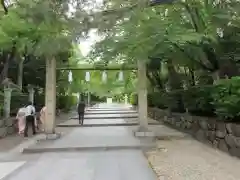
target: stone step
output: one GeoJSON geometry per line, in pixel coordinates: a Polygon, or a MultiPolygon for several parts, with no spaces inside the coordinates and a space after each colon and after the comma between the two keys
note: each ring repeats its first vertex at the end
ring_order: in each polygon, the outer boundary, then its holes
{"type": "MultiPolygon", "coordinates": [[[[138,123],[118,123],[112,124],[114,123],[110,123],[108,124],[82,124],[84,125],[76,124],[60,124],[56,126],[61,127],[102,127],[117,126],[135,126],[140,124],[138,123]]],[[[161,124],[157,122],[155,123],[149,123],[149,125],[157,125],[161,124]]]]}
{"type": "Polygon", "coordinates": [[[152,144],[139,145],[135,145],[117,146],[94,146],[70,147],[55,147],[57,148],[51,147],[43,147],[45,148],[38,147],[34,147],[24,148],[22,152],[24,154],[44,153],[48,153],[55,152],[53,153],[62,152],[73,152],[98,151],[107,151],[126,150],[146,150],[151,149],[156,147],[156,145],[152,143],[152,144]]]}
{"type": "Polygon", "coordinates": [[[101,114],[99,115],[107,114],[105,115],[112,114],[122,114],[120,115],[125,114],[137,114],[137,112],[133,111],[122,111],[118,112],[114,111],[87,111],[86,110],[85,115],[96,115],[101,114]]]}
{"type": "MultiPolygon", "coordinates": [[[[127,119],[134,118],[138,118],[138,116],[101,116],[103,117],[99,116],[85,116],[84,119],[114,119],[112,118],[117,119],[127,119]]],[[[69,119],[78,119],[78,115],[77,117],[72,117],[69,119]]]]}

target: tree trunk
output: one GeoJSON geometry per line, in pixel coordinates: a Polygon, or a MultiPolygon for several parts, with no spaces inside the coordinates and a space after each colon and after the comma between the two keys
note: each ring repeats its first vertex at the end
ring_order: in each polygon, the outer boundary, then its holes
{"type": "Polygon", "coordinates": [[[169,78],[169,83],[171,91],[173,89],[180,89],[181,87],[181,82],[179,76],[174,67],[172,60],[168,60],[167,63],[168,74],[169,78]]]}
{"type": "Polygon", "coordinates": [[[219,71],[215,71],[215,73],[214,71],[212,75],[213,81],[214,85],[215,84],[220,80],[219,71]]]}
{"type": "Polygon", "coordinates": [[[17,83],[20,89],[22,90],[23,80],[23,67],[24,59],[21,59],[18,65],[18,82],[17,83]]]}
{"type": "Polygon", "coordinates": [[[3,82],[5,78],[6,79],[8,76],[8,71],[10,63],[11,63],[15,56],[16,50],[15,44],[14,42],[12,49],[10,53],[8,52],[6,56],[5,55],[6,60],[4,64],[3,70],[2,71],[0,75],[0,82],[3,82]]]}
{"type": "Polygon", "coordinates": [[[189,72],[191,77],[191,86],[195,86],[195,77],[194,70],[191,68],[189,68],[189,72]]]}
{"type": "Polygon", "coordinates": [[[12,89],[7,87],[4,87],[4,116],[5,118],[9,118],[10,117],[11,103],[11,95],[12,89]]]}

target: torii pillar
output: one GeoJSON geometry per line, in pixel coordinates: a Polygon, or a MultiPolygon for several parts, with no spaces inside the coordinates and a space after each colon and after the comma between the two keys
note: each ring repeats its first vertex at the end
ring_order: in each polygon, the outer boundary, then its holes
{"type": "Polygon", "coordinates": [[[138,116],[139,122],[139,127],[137,131],[135,132],[135,136],[144,137],[149,136],[153,136],[153,133],[149,130],[148,125],[148,109],[147,90],[147,85],[146,66],[146,62],[141,60],[138,60],[138,66],[137,64],[138,70],[138,87],[137,85],[138,91],[138,112],[139,118],[138,116]]]}
{"type": "Polygon", "coordinates": [[[57,139],[59,136],[59,134],[56,134],[55,130],[56,108],[56,60],[53,56],[53,58],[50,58],[46,59],[46,83],[45,96],[46,114],[46,118],[44,126],[46,137],[48,139],[57,139]]]}

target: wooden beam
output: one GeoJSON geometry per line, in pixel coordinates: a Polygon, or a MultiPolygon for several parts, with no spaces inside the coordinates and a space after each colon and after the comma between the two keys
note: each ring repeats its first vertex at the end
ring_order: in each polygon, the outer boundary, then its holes
{"type": "Polygon", "coordinates": [[[103,71],[104,70],[137,70],[137,66],[133,65],[125,65],[127,64],[121,65],[117,64],[103,65],[85,64],[81,64],[83,65],[79,65],[74,67],[66,66],[68,67],[57,67],[57,70],[85,70],[90,71],[99,70],[103,71]]]}
{"type": "Polygon", "coordinates": [[[91,71],[98,70],[102,71],[107,70],[137,70],[137,67],[60,67],[56,69],[59,70],[82,70],[91,71]]]}

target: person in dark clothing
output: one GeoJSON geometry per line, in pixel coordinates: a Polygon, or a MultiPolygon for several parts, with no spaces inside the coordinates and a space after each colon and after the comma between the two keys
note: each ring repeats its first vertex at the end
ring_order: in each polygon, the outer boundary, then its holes
{"type": "Polygon", "coordinates": [[[30,101],[26,107],[25,106],[26,110],[26,123],[24,132],[24,136],[27,137],[28,137],[28,129],[29,125],[32,126],[32,132],[34,136],[36,134],[35,121],[35,108],[30,101]]]}
{"type": "Polygon", "coordinates": [[[78,112],[79,120],[79,124],[82,124],[83,126],[84,116],[85,108],[85,104],[82,100],[80,103],[79,101],[78,108],[78,112]]]}

